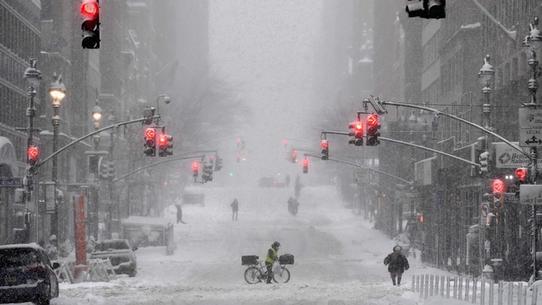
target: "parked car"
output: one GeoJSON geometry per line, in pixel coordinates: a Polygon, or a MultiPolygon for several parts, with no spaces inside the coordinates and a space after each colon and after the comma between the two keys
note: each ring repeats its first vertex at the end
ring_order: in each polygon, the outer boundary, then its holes
{"type": "Polygon", "coordinates": [[[91,259],[109,259],[114,269],[116,274],[126,274],[133,278],[137,273],[137,262],[134,252],[138,247],[131,247],[129,241],[125,239],[112,239],[110,240],[105,240],[97,242],[93,251],[90,256],[91,259]]]}
{"type": "Polygon", "coordinates": [[[13,244],[0,246],[0,303],[15,303],[32,302],[39,305],[49,305],[51,299],[59,296],[58,278],[53,270],[59,267],[58,263],[52,264],[43,248],[36,244],[13,244]]]}

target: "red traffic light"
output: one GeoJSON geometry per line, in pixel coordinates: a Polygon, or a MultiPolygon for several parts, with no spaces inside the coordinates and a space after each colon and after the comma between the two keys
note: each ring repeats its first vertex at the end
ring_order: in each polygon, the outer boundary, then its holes
{"type": "Polygon", "coordinates": [[[322,150],[327,150],[329,147],[329,143],[327,139],[322,139],[320,145],[322,150]]]}
{"type": "Polygon", "coordinates": [[[377,114],[372,114],[367,117],[367,124],[369,128],[377,128],[379,125],[379,118],[377,114]]]}
{"type": "Polygon", "coordinates": [[[309,160],[310,159],[306,158],[304,159],[303,160],[303,173],[306,173],[304,174],[308,173],[309,165],[309,160]]]}
{"type": "Polygon", "coordinates": [[[505,192],[506,192],[506,186],[505,182],[501,179],[494,179],[492,182],[492,190],[493,194],[501,194],[505,192]]]}
{"type": "Polygon", "coordinates": [[[198,172],[200,167],[200,163],[197,161],[193,161],[192,166],[192,171],[194,172],[198,172]]]}
{"type": "Polygon", "coordinates": [[[32,145],[33,146],[29,146],[27,150],[27,156],[29,161],[34,164],[37,162],[40,156],[40,151],[39,147],[32,145]]]}
{"type": "Polygon", "coordinates": [[[526,180],[528,176],[528,169],[526,168],[517,168],[515,171],[515,175],[518,181],[522,183],[524,183],[526,180]]]}
{"type": "Polygon", "coordinates": [[[156,130],[153,128],[147,128],[145,131],[145,137],[146,141],[154,141],[156,137],[156,130]]]}
{"type": "Polygon", "coordinates": [[[88,19],[93,19],[99,16],[99,5],[97,0],[83,0],[82,4],[81,5],[81,14],[83,18],[88,19]]]}
{"type": "Polygon", "coordinates": [[[163,134],[161,134],[158,139],[158,143],[161,148],[166,147],[168,144],[168,139],[167,135],[163,134]]]}
{"type": "Polygon", "coordinates": [[[293,149],[291,153],[291,162],[295,163],[297,159],[297,154],[298,156],[297,150],[293,149]]]}

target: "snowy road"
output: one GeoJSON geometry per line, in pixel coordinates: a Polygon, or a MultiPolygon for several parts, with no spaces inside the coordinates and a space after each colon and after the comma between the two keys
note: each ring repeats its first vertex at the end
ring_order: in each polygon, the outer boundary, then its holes
{"type": "MultiPolygon", "coordinates": [[[[61,298],[53,300],[54,304],[271,304],[417,304],[417,297],[403,288],[397,288],[390,285],[386,269],[382,264],[383,256],[391,250],[394,243],[344,208],[332,187],[312,187],[303,189],[299,214],[296,218],[287,213],[286,202],[289,195],[288,190],[275,189],[259,190],[256,194],[253,189],[209,189],[206,207],[186,207],[184,210],[186,225],[176,225],[177,252],[171,256],[165,256],[163,248],[143,248],[137,251],[139,272],[136,278],[120,278],[108,283],[87,283],[61,286],[61,298]],[[291,283],[280,285],[247,285],[243,279],[244,268],[240,264],[240,255],[256,254],[262,257],[273,240],[279,240],[282,244],[281,253],[293,253],[296,257],[296,264],[290,268],[292,275],[291,283]],[[239,198],[240,205],[239,222],[231,222],[229,206],[234,194],[239,198]]],[[[424,268],[414,263],[413,269],[424,268]]],[[[409,285],[407,280],[404,287],[409,285]]]]}

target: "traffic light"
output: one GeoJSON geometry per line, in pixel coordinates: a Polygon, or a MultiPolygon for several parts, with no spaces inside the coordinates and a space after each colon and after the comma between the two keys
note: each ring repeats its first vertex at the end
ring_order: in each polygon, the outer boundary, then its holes
{"type": "Polygon", "coordinates": [[[310,159],[307,158],[303,159],[303,173],[306,174],[308,173],[309,167],[309,160],[310,159]]]}
{"type": "Polygon", "coordinates": [[[145,148],[144,152],[146,156],[155,156],[156,154],[156,137],[157,133],[155,128],[150,127],[145,129],[144,138],[145,142],[144,146],[145,148]]]}
{"type": "Polygon", "coordinates": [[[367,118],[367,140],[366,145],[369,146],[375,146],[379,144],[380,142],[378,138],[380,135],[379,130],[381,126],[379,122],[379,118],[378,114],[370,114],[367,118]]]}
{"type": "Polygon", "coordinates": [[[406,11],[409,18],[418,17],[428,19],[440,19],[446,17],[445,7],[446,5],[445,0],[406,0],[406,11]]]}
{"type": "Polygon", "coordinates": [[[153,121],[156,109],[153,107],[146,107],[143,112],[143,117],[146,119],[142,122],[143,124],[144,125],[151,125],[153,121]]]}
{"type": "Polygon", "coordinates": [[[81,6],[81,16],[83,20],[81,27],[82,31],[82,47],[86,49],[99,49],[100,45],[100,26],[99,17],[100,13],[99,0],[83,0],[81,6]]]}
{"type": "Polygon", "coordinates": [[[494,179],[493,179],[491,184],[492,192],[495,195],[500,195],[506,192],[506,184],[502,179],[498,178],[494,179]]]}
{"type": "Polygon", "coordinates": [[[202,182],[205,183],[213,180],[213,162],[206,164],[203,166],[202,175],[202,182]]]}
{"type": "Polygon", "coordinates": [[[523,184],[527,182],[528,177],[529,173],[527,168],[517,168],[514,173],[516,178],[519,183],[519,184],[523,184]]]}
{"type": "Polygon", "coordinates": [[[103,179],[113,179],[115,175],[115,162],[111,160],[109,160],[101,163],[100,172],[100,177],[103,179]]]}
{"type": "Polygon", "coordinates": [[[322,154],[321,159],[324,160],[328,160],[329,158],[329,143],[327,139],[322,139],[320,145],[322,150],[321,153],[322,154]]]}
{"type": "Polygon", "coordinates": [[[480,169],[480,174],[483,175],[489,172],[489,152],[485,151],[479,155],[480,169]]]}
{"type": "Polygon", "coordinates": [[[223,160],[224,159],[220,158],[217,154],[215,163],[214,167],[214,171],[220,171],[222,169],[223,165],[222,164],[223,160]]]}
{"type": "Polygon", "coordinates": [[[199,174],[200,163],[197,161],[193,161],[192,165],[192,169],[193,177],[196,178],[199,174]]]}
{"type": "Polygon", "coordinates": [[[32,169],[37,163],[38,163],[40,155],[40,151],[39,147],[35,146],[36,145],[32,145],[27,148],[27,157],[28,163],[32,169]]]}
{"type": "Polygon", "coordinates": [[[163,133],[158,136],[158,140],[159,156],[162,157],[172,155],[173,153],[170,149],[174,148],[173,147],[172,140],[173,142],[173,137],[170,135],[163,133]]]}
{"type": "Polygon", "coordinates": [[[362,146],[363,144],[363,135],[364,137],[363,130],[363,124],[361,120],[357,120],[349,124],[349,129],[351,129],[351,131],[350,135],[354,137],[355,138],[350,139],[349,144],[353,144],[356,146],[362,146]]]}
{"type": "Polygon", "coordinates": [[[297,156],[298,154],[297,150],[293,149],[292,149],[290,157],[290,159],[292,163],[296,163],[297,161],[297,156]]]}

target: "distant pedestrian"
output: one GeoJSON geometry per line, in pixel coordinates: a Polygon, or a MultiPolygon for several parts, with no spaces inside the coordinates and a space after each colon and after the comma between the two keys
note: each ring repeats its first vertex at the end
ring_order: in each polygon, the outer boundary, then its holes
{"type": "Polygon", "coordinates": [[[177,218],[177,224],[181,223],[183,224],[187,224],[183,221],[182,217],[183,217],[182,207],[179,203],[179,205],[176,205],[177,213],[176,212],[177,218]]]}
{"type": "Polygon", "coordinates": [[[232,210],[232,221],[238,221],[238,216],[239,204],[237,199],[236,197],[230,205],[232,210]]]}
{"type": "Polygon", "coordinates": [[[383,264],[388,265],[388,270],[390,274],[394,286],[400,286],[401,282],[402,275],[404,271],[409,269],[409,264],[407,259],[401,252],[402,248],[398,245],[393,248],[393,253],[389,254],[385,259],[383,264]]]}
{"type": "Polygon", "coordinates": [[[54,234],[49,237],[49,244],[47,245],[45,250],[46,250],[47,255],[51,261],[55,261],[58,260],[58,249],[56,245],[57,244],[57,240],[56,235],[55,236],[54,234]]]}

